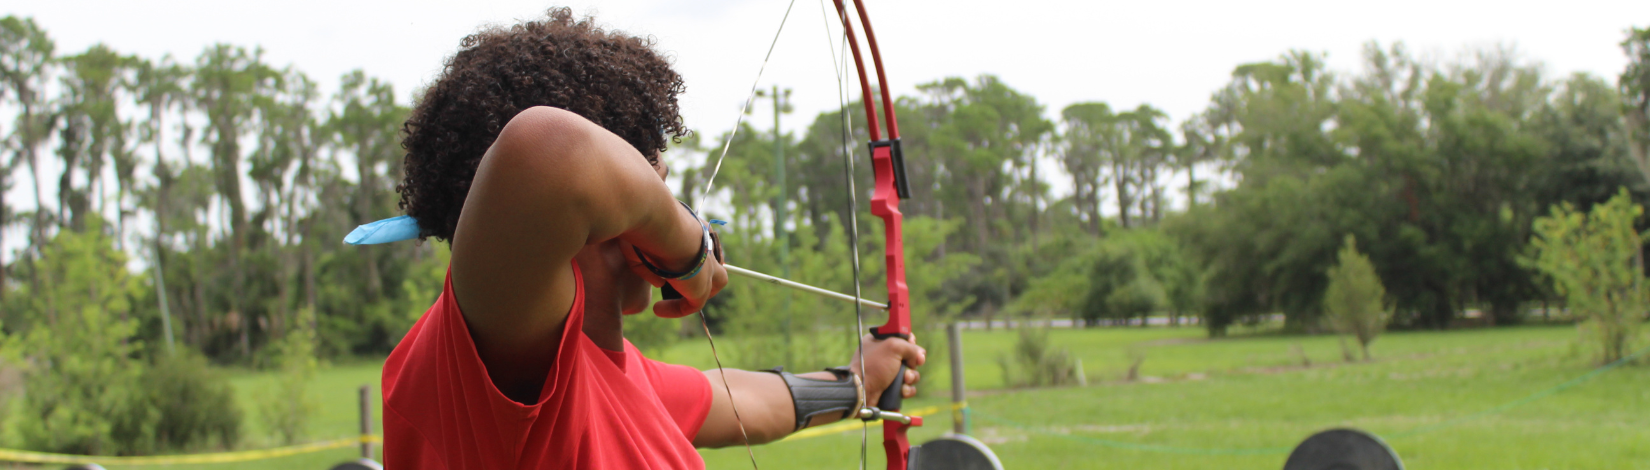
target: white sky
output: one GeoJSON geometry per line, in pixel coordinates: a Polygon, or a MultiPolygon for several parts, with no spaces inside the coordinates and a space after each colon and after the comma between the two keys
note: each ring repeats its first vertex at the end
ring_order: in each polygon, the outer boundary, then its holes
{"type": "MultiPolygon", "coordinates": [[[[1586,71],[1613,81],[1626,62],[1618,46],[1628,26],[1650,26],[1650,1],[1573,0],[1568,2],[1407,0],[1348,2],[1256,0],[1242,1],[1070,1],[1020,0],[1007,2],[870,0],[868,7],[895,93],[913,94],[917,84],[952,76],[998,75],[1009,85],[1042,101],[1051,117],[1071,102],[1102,100],[1124,108],[1147,102],[1167,111],[1177,121],[1200,110],[1237,64],[1273,59],[1291,48],[1328,53],[1330,68],[1355,72],[1363,43],[1403,41],[1416,53],[1447,60],[1465,48],[1513,44],[1528,58],[1543,62],[1554,75],[1586,71]]],[[[482,25],[535,17],[556,3],[505,0],[433,1],[316,1],[251,2],[187,0],[0,0],[0,13],[32,17],[55,38],[60,53],[74,53],[102,41],[123,52],[155,59],[168,53],[188,64],[212,42],[263,46],[270,64],[296,66],[321,82],[329,94],[342,73],[358,68],[394,83],[401,99],[430,79],[463,36],[482,25]]],[[[576,0],[565,4],[617,30],[655,36],[688,82],[682,110],[687,124],[711,137],[730,129],[788,3],[784,0],[576,0]]],[[[793,131],[838,103],[820,0],[798,0],[761,84],[793,87],[796,111],[784,127],[793,131]]],[[[33,196],[23,175],[14,175],[10,200],[26,206],[33,196]]],[[[759,128],[768,127],[771,116],[759,109],[752,117],[759,128]]],[[[8,256],[19,233],[10,231],[4,250],[8,256]]]]}
{"type": "MultiPolygon", "coordinates": [[[[1362,43],[1404,41],[1415,51],[1449,58],[1464,47],[1511,43],[1558,74],[1582,70],[1613,79],[1626,62],[1617,45],[1630,25],[1650,26],[1650,1],[1575,0],[1570,2],[1406,0],[1371,2],[1274,1],[1063,1],[1019,0],[1010,2],[873,0],[867,6],[882,45],[891,84],[898,93],[912,93],[916,84],[947,77],[991,73],[1047,104],[1051,115],[1069,103],[1102,99],[1122,108],[1150,102],[1178,119],[1200,110],[1237,64],[1272,59],[1292,48],[1326,52],[1334,69],[1354,70],[1362,43]]],[[[57,41],[61,52],[76,52],[100,40],[126,52],[154,58],[169,53],[190,63],[209,43],[261,45],[274,65],[294,64],[329,87],[347,70],[358,68],[393,82],[402,96],[429,80],[464,35],[482,25],[538,16],[553,3],[538,1],[315,1],[251,2],[184,0],[2,0],[0,13],[33,16],[57,41]]],[[[689,125],[712,135],[730,128],[787,4],[785,0],[578,0],[565,4],[619,30],[656,36],[688,81],[683,113],[689,125]]],[[[763,83],[794,87],[797,125],[837,103],[819,0],[798,0],[763,83]]]]}

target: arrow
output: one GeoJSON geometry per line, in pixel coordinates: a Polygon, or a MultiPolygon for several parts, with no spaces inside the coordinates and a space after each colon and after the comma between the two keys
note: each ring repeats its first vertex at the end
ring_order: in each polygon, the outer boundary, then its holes
{"type": "Polygon", "coordinates": [[[861,298],[857,299],[853,296],[773,276],[731,265],[722,266],[730,273],[805,292],[811,293],[833,299],[859,303],[859,304],[884,310],[888,309],[888,305],[870,300],[861,298]]]}

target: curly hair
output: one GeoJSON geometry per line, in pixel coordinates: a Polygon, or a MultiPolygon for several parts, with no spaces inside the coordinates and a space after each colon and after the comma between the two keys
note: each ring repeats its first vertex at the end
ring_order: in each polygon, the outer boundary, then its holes
{"type": "Polygon", "coordinates": [[[569,8],[554,8],[542,19],[506,27],[487,27],[463,39],[460,50],[446,61],[443,71],[426,91],[404,125],[405,177],[397,187],[400,208],[419,222],[420,236],[451,240],[471,184],[482,157],[504,127],[518,113],[533,106],[551,106],[573,112],[625,139],[653,164],[669,142],[689,134],[680,117],[676,96],[686,90],[682,79],[659,52],[653,50],[654,41],[600,28],[591,17],[576,19],[569,8]]]}

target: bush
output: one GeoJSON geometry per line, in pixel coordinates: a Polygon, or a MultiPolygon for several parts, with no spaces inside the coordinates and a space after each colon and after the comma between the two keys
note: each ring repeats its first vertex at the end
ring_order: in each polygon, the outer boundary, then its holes
{"type": "Polygon", "coordinates": [[[1136,346],[1132,346],[1125,350],[1125,356],[1129,364],[1125,378],[1126,381],[1133,382],[1139,380],[1139,373],[1140,369],[1147,357],[1146,350],[1142,347],[1136,346]]]}
{"type": "Polygon", "coordinates": [[[103,232],[101,222],[92,217],[83,232],[64,230],[41,248],[41,256],[28,261],[24,269],[52,282],[43,284],[39,290],[18,289],[20,315],[25,321],[9,341],[16,341],[17,354],[24,358],[24,389],[19,413],[10,423],[25,447],[42,451],[85,454],[137,454],[155,451],[154,427],[159,417],[141,383],[146,367],[136,356],[142,345],[135,337],[137,326],[131,299],[143,286],[125,270],[125,256],[114,249],[112,239],[103,232]]]}
{"type": "MultiPolygon", "coordinates": [[[[124,254],[114,250],[112,238],[102,232],[102,223],[93,217],[85,231],[61,231],[42,249],[42,257],[28,261],[23,268],[52,281],[39,290],[20,288],[12,304],[26,324],[0,340],[0,368],[22,371],[21,401],[6,423],[26,448],[42,451],[94,455],[116,454],[127,455],[194,448],[214,443],[231,448],[238,438],[241,418],[226,380],[211,373],[205,358],[184,348],[174,357],[163,357],[152,364],[140,357],[147,349],[137,336],[138,312],[131,302],[149,289],[126,270],[124,254]]],[[[0,372],[1,377],[17,372],[0,372]]]]}
{"type": "Polygon", "coordinates": [[[233,448],[239,440],[243,418],[241,410],[234,404],[233,391],[226,379],[212,370],[205,357],[191,350],[180,349],[175,355],[159,359],[144,377],[143,382],[146,390],[150,392],[152,406],[159,412],[159,419],[154,428],[154,437],[159,448],[175,450],[191,450],[208,447],[233,448]]]}
{"type": "Polygon", "coordinates": [[[418,261],[409,265],[408,272],[402,283],[401,295],[390,332],[393,343],[397,344],[417,321],[436,301],[444,291],[447,271],[451,256],[450,244],[439,242],[428,242],[430,253],[418,261]]]}
{"type": "Polygon", "coordinates": [[[1026,290],[1010,307],[1010,311],[1033,315],[1070,315],[1082,318],[1090,327],[1103,320],[1126,321],[1166,310],[1175,319],[1178,315],[1194,313],[1199,303],[1199,279],[1174,240],[1155,230],[1138,229],[1115,232],[1075,256],[1067,257],[1045,275],[1032,280],[1026,290]]]}
{"type": "Polygon", "coordinates": [[[1624,187],[1617,196],[1602,204],[1595,205],[1590,213],[1582,212],[1567,203],[1553,207],[1551,215],[1534,220],[1535,236],[1531,243],[1532,258],[1524,261],[1542,271],[1565,298],[1567,307],[1584,318],[1584,337],[1598,343],[1600,363],[1613,362],[1626,356],[1650,300],[1645,289],[1642,258],[1643,236],[1633,226],[1643,213],[1643,208],[1633,202],[1624,187]]]}
{"type": "Polygon", "coordinates": [[[308,385],[313,379],[319,363],[315,355],[317,337],[313,329],[309,328],[313,314],[312,310],[305,308],[298,311],[298,320],[292,328],[269,348],[272,363],[278,370],[275,386],[260,389],[254,394],[263,423],[286,444],[293,444],[303,437],[305,429],[319,406],[308,392],[308,385]]]}
{"type": "Polygon", "coordinates": [[[1354,336],[1358,341],[1363,357],[1367,361],[1370,357],[1368,346],[1385,327],[1392,311],[1386,305],[1384,288],[1369,259],[1357,250],[1354,236],[1347,235],[1339,255],[1339,263],[1328,271],[1329,285],[1325,292],[1323,301],[1327,319],[1335,329],[1343,334],[1354,336]]]}
{"type": "Polygon", "coordinates": [[[1047,330],[1041,328],[1021,327],[1012,356],[1005,355],[999,358],[1005,383],[1010,386],[1056,386],[1076,383],[1076,372],[1071,354],[1064,348],[1052,347],[1047,330]]]}

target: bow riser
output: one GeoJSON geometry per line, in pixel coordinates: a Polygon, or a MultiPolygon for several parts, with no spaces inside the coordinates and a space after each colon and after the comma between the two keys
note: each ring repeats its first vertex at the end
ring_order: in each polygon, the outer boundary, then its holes
{"type": "MultiPolygon", "coordinates": [[[[876,337],[883,338],[894,336],[909,339],[911,331],[908,286],[906,282],[903,243],[903,215],[899,209],[898,180],[893,150],[898,142],[888,146],[885,141],[872,144],[872,160],[875,183],[871,206],[872,213],[884,221],[886,275],[888,291],[888,322],[871,330],[876,337]]],[[[884,442],[889,470],[907,470],[910,446],[907,437],[908,427],[921,425],[921,417],[914,417],[909,425],[898,421],[884,421],[884,442]]],[[[900,391],[905,367],[901,366],[889,392],[884,394],[878,405],[884,411],[898,411],[900,407],[900,391]]]]}
{"type": "Polygon", "coordinates": [[[898,336],[909,339],[911,331],[909,292],[906,277],[903,243],[903,215],[899,209],[899,198],[892,146],[874,146],[872,150],[872,160],[875,177],[874,193],[871,202],[871,213],[883,220],[885,231],[885,255],[887,284],[889,295],[887,304],[889,314],[888,323],[876,329],[879,336],[898,336]]]}
{"type": "Polygon", "coordinates": [[[906,424],[895,421],[884,421],[884,445],[887,455],[887,470],[908,470],[910,446],[907,436],[907,430],[914,425],[920,425],[920,420],[913,417],[913,424],[906,424]]]}

